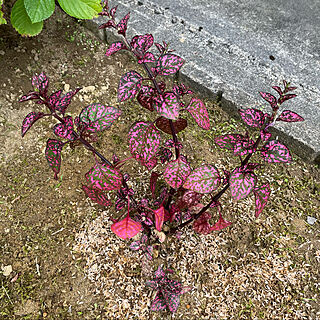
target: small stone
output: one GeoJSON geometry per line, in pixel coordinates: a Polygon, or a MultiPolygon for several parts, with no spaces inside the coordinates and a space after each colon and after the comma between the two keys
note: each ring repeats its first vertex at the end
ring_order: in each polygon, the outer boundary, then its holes
{"type": "Polygon", "coordinates": [[[95,90],[95,86],[88,86],[86,87],[85,87],[81,90],[85,93],[93,92],[95,90]]]}
{"type": "Polygon", "coordinates": [[[2,269],[3,275],[7,277],[11,274],[12,270],[12,266],[10,265],[2,267],[2,269]]]}
{"type": "Polygon", "coordinates": [[[70,84],[65,84],[64,87],[64,91],[69,92],[70,88],[70,84]]]}
{"type": "Polygon", "coordinates": [[[311,225],[316,224],[314,223],[318,220],[316,218],[309,216],[307,216],[307,223],[311,225]]]}

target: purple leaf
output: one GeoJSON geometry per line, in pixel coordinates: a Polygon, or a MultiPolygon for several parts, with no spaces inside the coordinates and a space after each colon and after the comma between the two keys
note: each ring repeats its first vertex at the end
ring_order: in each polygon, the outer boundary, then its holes
{"type": "Polygon", "coordinates": [[[179,158],[175,160],[168,163],[165,169],[164,174],[164,178],[170,187],[177,189],[182,186],[191,171],[189,164],[182,160],[181,155],[179,158]]]}
{"type": "Polygon", "coordinates": [[[153,257],[152,255],[153,249],[153,247],[151,246],[147,246],[144,254],[146,258],[147,259],[151,261],[153,257]]]}
{"type": "Polygon", "coordinates": [[[171,75],[176,73],[181,68],[184,63],[184,60],[180,57],[176,55],[172,54],[165,54],[159,58],[156,65],[156,69],[159,75],[171,75]]]}
{"type": "Polygon", "coordinates": [[[260,133],[262,141],[266,141],[270,139],[272,135],[270,135],[272,134],[264,130],[261,130],[260,133]]]}
{"type": "Polygon", "coordinates": [[[105,106],[98,103],[94,103],[84,108],[81,112],[79,116],[79,120],[83,123],[87,125],[86,130],[90,132],[99,132],[104,130],[110,127],[121,114],[121,110],[111,106],[105,106]]]}
{"type": "Polygon", "coordinates": [[[268,163],[277,162],[283,162],[288,163],[286,162],[291,162],[292,158],[290,154],[290,152],[287,147],[276,140],[270,140],[272,141],[268,141],[266,145],[262,148],[261,154],[265,161],[270,162],[268,163]]]}
{"type": "Polygon", "coordinates": [[[141,244],[139,240],[138,241],[132,242],[130,245],[130,249],[131,249],[135,251],[140,250],[141,248],[141,244]]]}
{"type": "Polygon", "coordinates": [[[258,217],[263,210],[269,198],[271,191],[269,184],[264,184],[264,185],[257,187],[254,188],[255,202],[256,206],[255,213],[255,217],[258,217]]]}
{"type": "Polygon", "coordinates": [[[61,159],[61,153],[63,145],[61,141],[53,139],[49,139],[48,138],[45,152],[45,156],[47,160],[49,165],[54,172],[55,173],[54,177],[57,181],[58,177],[59,176],[57,176],[60,171],[61,159]]]}
{"type": "Polygon", "coordinates": [[[37,99],[41,98],[40,97],[38,92],[31,91],[33,92],[29,92],[28,94],[24,95],[20,98],[18,102],[23,102],[31,100],[37,99]]]}
{"type": "Polygon", "coordinates": [[[194,170],[187,178],[183,186],[185,188],[193,191],[199,193],[210,193],[218,188],[221,179],[218,171],[216,167],[212,165],[202,165],[202,166],[194,170]]]}
{"type": "Polygon", "coordinates": [[[118,34],[120,34],[124,36],[126,35],[127,25],[128,21],[130,17],[130,11],[127,15],[120,20],[117,26],[118,32],[118,34]]]}
{"type": "Polygon", "coordinates": [[[64,115],[67,108],[71,102],[72,97],[80,90],[82,89],[80,88],[78,88],[74,90],[67,93],[59,99],[55,106],[55,110],[59,111],[60,112],[64,115]]]}
{"type": "Polygon", "coordinates": [[[151,34],[147,34],[139,36],[137,35],[133,37],[130,44],[132,48],[138,55],[139,56],[143,57],[145,54],[153,44],[153,35],[151,34]]]}
{"type": "Polygon", "coordinates": [[[133,237],[141,231],[142,227],[140,223],[135,221],[128,216],[126,218],[111,225],[111,229],[116,235],[122,239],[129,239],[133,237]]]}
{"type": "Polygon", "coordinates": [[[276,97],[271,94],[267,92],[259,92],[262,98],[268,102],[271,106],[273,109],[277,107],[277,101],[276,97]]]}
{"type": "Polygon", "coordinates": [[[277,90],[277,93],[281,96],[283,93],[280,87],[278,86],[272,86],[272,87],[276,92],[277,90]]]}
{"type": "MultiPolygon", "coordinates": [[[[163,117],[159,117],[156,121],[155,123],[158,129],[159,129],[166,133],[171,135],[172,133],[169,119],[163,117]]],[[[186,120],[182,118],[178,118],[177,120],[173,120],[172,123],[176,134],[180,132],[186,128],[187,126],[187,120],[186,120]]]]}
{"type": "Polygon", "coordinates": [[[41,96],[46,96],[48,88],[49,83],[49,79],[47,77],[44,72],[43,72],[38,75],[34,75],[32,79],[32,85],[38,89],[41,96]]]}
{"type": "Polygon", "coordinates": [[[152,107],[153,101],[153,97],[155,93],[155,92],[154,88],[150,86],[145,85],[143,86],[142,86],[137,96],[137,100],[140,104],[140,105],[149,110],[152,111],[154,110],[153,105],[152,107]]]}
{"type": "Polygon", "coordinates": [[[44,115],[42,112],[30,112],[24,119],[22,123],[22,127],[21,132],[23,138],[26,133],[37,120],[41,119],[44,115]]]}
{"type": "Polygon", "coordinates": [[[206,130],[210,130],[210,125],[209,116],[206,108],[204,104],[201,100],[196,98],[192,98],[187,108],[187,110],[195,120],[198,125],[202,128],[206,130]]]}
{"type": "Polygon", "coordinates": [[[75,138],[73,127],[73,121],[71,116],[68,116],[63,118],[65,122],[63,123],[56,124],[53,129],[53,132],[59,137],[64,138],[70,140],[74,140],[75,138]]]}
{"type": "Polygon", "coordinates": [[[116,28],[115,22],[113,20],[109,20],[108,22],[103,24],[99,26],[99,29],[103,29],[112,27],[115,28],[116,28]]]}
{"type": "Polygon", "coordinates": [[[284,110],[276,120],[277,121],[291,122],[295,122],[304,121],[304,118],[299,115],[296,113],[292,111],[288,110],[284,110]]]}
{"type": "Polygon", "coordinates": [[[110,206],[111,204],[111,202],[107,197],[101,190],[82,185],[82,188],[87,196],[93,201],[104,207],[110,206]]]}
{"type": "Polygon", "coordinates": [[[254,173],[250,172],[243,172],[240,168],[236,168],[231,174],[229,179],[231,194],[233,198],[233,199],[237,201],[245,198],[250,194],[254,187],[256,182],[256,177],[254,173]]]}
{"type": "Polygon", "coordinates": [[[115,209],[116,211],[120,211],[122,209],[127,205],[127,201],[123,199],[120,198],[116,200],[115,205],[115,209]]]}
{"type": "Polygon", "coordinates": [[[296,94],[288,94],[280,97],[278,102],[280,105],[285,102],[285,101],[293,98],[297,96],[296,94]]]}
{"type": "Polygon", "coordinates": [[[152,123],[148,122],[136,122],[130,129],[128,136],[128,140],[131,154],[137,159],[141,160],[146,163],[152,159],[156,154],[160,144],[161,137],[159,132],[152,123]]]}
{"type": "Polygon", "coordinates": [[[142,76],[138,73],[135,71],[130,71],[121,77],[120,82],[118,88],[118,101],[121,102],[125,101],[131,98],[134,98],[138,91],[141,87],[142,83],[142,76]]]}
{"type": "Polygon", "coordinates": [[[237,134],[228,134],[226,135],[222,135],[215,138],[215,143],[221,148],[227,149],[230,150],[234,150],[234,147],[238,141],[244,138],[244,136],[237,134]]]}
{"type": "Polygon", "coordinates": [[[190,190],[188,190],[183,194],[182,198],[177,201],[177,206],[178,206],[180,210],[184,210],[185,208],[189,208],[194,206],[199,203],[203,195],[190,190]]]}
{"type": "Polygon", "coordinates": [[[177,98],[174,93],[170,92],[167,92],[162,95],[155,96],[153,100],[153,106],[156,111],[162,116],[169,119],[173,120],[177,120],[179,115],[180,104],[177,98]]]}
{"type": "Polygon", "coordinates": [[[92,186],[94,188],[102,190],[116,190],[120,189],[122,182],[122,174],[116,169],[111,167],[104,163],[103,164],[97,163],[85,174],[87,180],[92,186]]]}
{"type": "Polygon", "coordinates": [[[111,56],[112,54],[117,52],[123,49],[127,49],[123,42],[114,42],[116,43],[112,43],[107,50],[105,55],[107,56],[111,56]]]}
{"type": "Polygon", "coordinates": [[[265,118],[264,113],[261,111],[254,108],[251,108],[247,109],[240,109],[239,112],[243,121],[248,125],[254,127],[260,127],[264,124],[265,118]]]}
{"type": "Polygon", "coordinates": [[[218,231],[223,229],[231,225],[232,223],[223,219],[221,215],[220,217],[217,223],[216,223],[211,227],[211,231],[218,231]]]}

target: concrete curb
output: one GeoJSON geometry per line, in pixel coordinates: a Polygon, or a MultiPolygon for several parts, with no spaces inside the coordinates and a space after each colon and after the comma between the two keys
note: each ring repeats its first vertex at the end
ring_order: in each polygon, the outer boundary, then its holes
{"type": "MultiPolygon", "coordinates": [[[[264,0],[257,0],[253,9],[247,2],[238,0],[222,2],[218,0],[207,1],[189,0],[177,0],[173,2],[169,0],[117,0],[112,5],[118,4],[117,18],[122,18],[129,10],[132,14],[129,20],[128,38],[138,34],[152,33],[157,42],[168,41],[176,53],[187,60],[180,74],[181,80],[210,98],[215,98],[222,95],[221,108],[235,116],[237,108],[253,106],[267,110],[268,104],[259,96],[258,91],[272,92],[271,86],[280,84],[283,79],[290,81],[297,89],[298,97],[284,104],[284,109],[290,109],[304,117],[306,121],[297,123],[277,123],[273,133],[303,159],[311,162],[320,163],[320,39],[320,5],[317,5],[317,0],[307,0],[303,3],[290,6],[286,1],[278,1],[272,0],[266,5],[264,0]],[[284,15],[289,18],[285,22],[284,15]]],[[[86,26],[108,44],[122,38],[108,29],[99,31],[98,26],[108,20],[101,17],[86,22],[86,26]]]]}

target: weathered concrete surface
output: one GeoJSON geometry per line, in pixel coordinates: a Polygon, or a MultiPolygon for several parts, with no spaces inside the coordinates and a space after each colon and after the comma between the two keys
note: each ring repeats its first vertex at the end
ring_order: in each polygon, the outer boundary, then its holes
{"type": "MultiPolygon", "coordinates": [[[[157,42],[165,41],[170,43],[172,48],[187,61],[181,72],[182,78],[206,93],[213,96],[222,93],[222,107],[231,113],[240,107],[258,106],[268,108],[268,104],[259,96],[258,91],[273,91],[270,86],[279,85],[284,78],[297,88],[298,97],[283,104],[284,109],[291,109],[304,117],[306,121],[292,124],[277,123],[275,131],[294,151],[306,160],[320,162],[320,4],[319,0],[306,0],[302,2],[294,0],[185,0],[113,0],[112,5],[119,5],[117,18],[121,18],[126,12],[131,11],[131,17],[129,21],[128,36],[136,34],[152,33],[157,42]]],[[[115,40],[115,36],[107,29],[106,39],[109,43],[115,40]]],[[[102,22],[100,18],[91,22],[91,27],[102,22]]]]}

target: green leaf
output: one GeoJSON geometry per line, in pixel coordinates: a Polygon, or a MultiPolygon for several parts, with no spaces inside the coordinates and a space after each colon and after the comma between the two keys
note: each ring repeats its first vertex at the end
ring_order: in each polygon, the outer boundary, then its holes
{"type": "Polygon", "coordinates": [[[100,0],[58,0],[59,3],[62,9],[68,14],[79,19],[92,19],[92,18],[97,16],[99,12],[103,11],[100,2],[100,0]]]}
{"type": "Polygon", "coordinates": [[[7,22],[3,17],[3,9],[2,11],[3,0],[0,0],[0,25],[3,24],[7,24],[7,22]]]}
{"type": "Polygon", "coordinates": [[[35,23],[32,23],[25,9],[23,0],[18,0],[14,5],[11,12],[11,23],[14,28],[23,36],[34,36],[40,33],[43,27],[43,21],[35,23]]]}
{"type": "Polygon", "coordinates": [[[44,20],[48,18],[53,14],[55,7],[55,1],[53,0],[24,0],[24,5],[27,13],[30,18],[32,23],[36,23],[44,20]]]}

